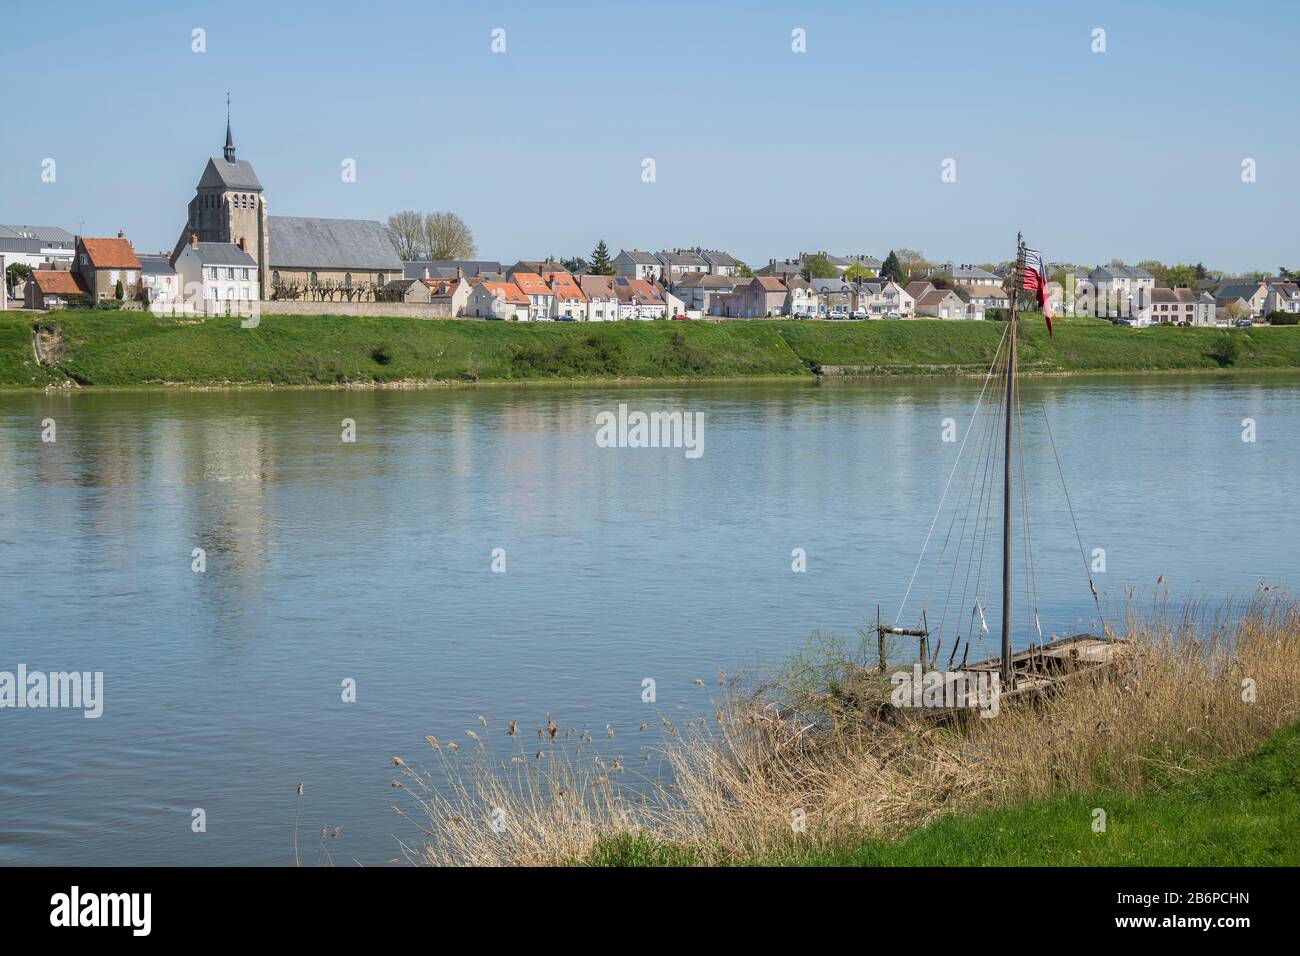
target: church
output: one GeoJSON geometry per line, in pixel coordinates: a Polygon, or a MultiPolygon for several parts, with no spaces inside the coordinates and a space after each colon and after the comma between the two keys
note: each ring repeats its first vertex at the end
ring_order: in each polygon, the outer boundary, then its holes
{"type": "Polygon", "coordinates": [[[169,260],[173,268],[188,245],[197,248],[213,259],[213,277],[225,279],[220,270],[232,261],[255,262],[256,284],[261,299],[320,301],[375,301],[387,282],[403,277],[403,264],[380,221],[270,216],[263,188],[249,161],[237,159],[228,115],[225,144],[221,157],[210,157],[189,204],[187,222],[169,260]],[[230,246],[228,254],[212,254],[230,246]]]}

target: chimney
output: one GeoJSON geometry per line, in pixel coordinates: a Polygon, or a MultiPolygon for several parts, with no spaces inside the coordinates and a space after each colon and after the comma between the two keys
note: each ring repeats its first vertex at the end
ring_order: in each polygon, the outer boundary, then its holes
{"type": "Polygon", "coordinates": [[[423,268],[423,279],[430,279],[430,273],[427,266],[423,268]]]}
{"type": "Polygon", "coordinates": [[[247,251],[246,245],[246,241],[245,237],[241,236],[238,241],[238,245],[241,251],[247,251]]]}
{"type": "Polygon", "coordinates": [[[124,238],[124,232],[120,230],[119,231],[116,238],[120,238],[118,239],[124,238]]]}
{"type": "Polygon", "coordinates": [[[190,240],[190,244],[192,247],[196,247],[198,243],[198,238],[197,233],[191,233],[190,240]]]}
{"type": "Polygon", "coordinates": [[[458,265],[456,268],[456,276],[458,280],[463,279],[464,275],[462,267],[458,265]]]}

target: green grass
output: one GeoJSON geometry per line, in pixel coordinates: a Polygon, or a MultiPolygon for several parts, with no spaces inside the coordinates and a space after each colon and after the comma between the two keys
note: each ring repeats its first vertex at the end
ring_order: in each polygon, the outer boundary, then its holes
{"type": "MultiPolygon", "coordinates": [[[[754,865],[819,866],[1026,866],[1219,866],[1300,865],[1300,726],[1286,728],[1260,749],[1164,792],[1127,797],[1110,794],[1073,795],[967,816],[947,816],[895,842],[868,842],[856,846],[800,852],[797,847],[777,856],[746,861],[754,865]],[[1106,811],[1105,832],[1093,832],[1094,809],[1106,811]]],[[[691,866],[691,852],[638,835],[628,835],[605,841],[586,862],[606,866],[691,866]]]]}
{"type": "MultiPolygon", "coordinates": [[[[218,384],[315,385],[347,382],[662,379],[712,379],[811,376],[818,365],[866,366],[878,373],[978,372],[988,366],[1004,326],[995,322],[879,321],[834,323],[779,320],[710,322],[526,323],[329,316],[265,316],[257,329],[242,329],[237,318],[182,320],[137,313],[73,311],[0,316],[0,386],[33,387],[70,379],[82,385],[218,384]],[[62,327],[67,353],[56,369],[36,365],[31,352],[31,330],[37,321],[62,327]]],[[[1060,321],[1056,338],[1049,341],[1040,319],[1030,316],[1020,354],[1025,370],[1048,372],[1124,372],[1222,368],[1216,345],[1225,334],[1215,329],[1121,328],[1092,319],[1060,321]]],[[[1233,369],[1300,368],[1300,326],[1233,331],[1240,345],[1233,369]]]]}

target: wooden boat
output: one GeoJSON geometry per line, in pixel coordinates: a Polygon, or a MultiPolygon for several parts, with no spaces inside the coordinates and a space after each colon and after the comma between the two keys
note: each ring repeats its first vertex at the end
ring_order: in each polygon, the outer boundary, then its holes
{"type": "MultiPolygon", "coordinates": [[[[1009,280],[1011,290],[1008,326],[1005,335],[1007,354],[1004,371],[1005,405],[1002,450],[1002,607],[1000,656],[968,664],[969,638],[960,664],[952,666],[962,638],[959,632],[942,678],[967,687],[971,679],[998,677],[1002,703],[1031,700],[1054,692],[1064,685],[1089,677],[1101,679],[1114,674],[1132,645],[1116,638],[1103,626],[1101,636],[1085,633],[1044,641],[1038,628],[1038,642],[1018,652],[1012,652],[1013,602],[1014,493],[1015,485],[1014,451],[1018,446],[1020,409],[1017,400],[1017,371],[1016,344],[1019,321],[1019,292],[1026,289],[1027,250],[1022,237],[1018,236],[1016,263],[1009,280]]],[[[895,636],[919,639],[919,665],[924,674],[938,670],[941,641],[930,653],[930,641],[934,638],[922,610],[920,626],[911,628],[882,624],[877,606],[877,632],[880,650],[880,673],[886,670],[886,637],[895,636]]],[[[957,709],[973,709],[979,702],[958,692],[957,709]]],[[[1100,613],[1098,594],[1089,572],[1088,581],[1095,605],[1100,613]]],[[[1001,344],[988,376],[991,380],[1002,352],[1001,344]]],[[[977,599],[975,607],[983,627],[983,610],[977,599]]],[[[1024,504],[1024,525],[1027,539],[1028,507],[1024,504]]],[[[1045,278],[1040,271],[1034,282],[1045,284],[1045,278]]],[[[961,455],[960,450],[948,485],[955,474],[961,455]]],[[[1036,263],[1041,265],[1042,257],[1034,253],[1036,263]]],[[[924,558],[925,545],[916,569],[924,558]]],[[[1033,617],[1037,628],[1037,610],[1033,617]]]]}

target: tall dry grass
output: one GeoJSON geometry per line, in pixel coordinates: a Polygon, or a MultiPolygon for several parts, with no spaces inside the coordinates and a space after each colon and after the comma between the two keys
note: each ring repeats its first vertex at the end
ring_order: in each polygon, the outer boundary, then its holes
{"type": "Polygon", "coordinates": [[[847,846],[871,838],[893,838],[944,813],[973,811],[1069,792],[1158,790],[1255,747],[1300,717],[1300,604],[1263,592],[1246,606],[1208,614],[1193,605],[1175,614],[1163,604],[1129,616],[1122,637],[1133,645],[1115,679],[1076,684],[1032,706],[1004,707],[998,717],[944,725],[912,716],[893,723],[788,710],[770,696],[729,695],[712,718],[681,728],[669,726],[655,771],[630,778],[625,768],[551,738],[532,754],[522,749],[507,759],[464,761],[434,741],[439,778],[400,759],[397,786],[411,793],[422,837],[404,848],[409,861],[427,864],[555,864],[582,860],[602,837],[640,831],[691,850],[693,859],[723,864],[798,846],[847,846]],[[794,811],[803,811],[807,831],[794,834],[794,811]]]}

